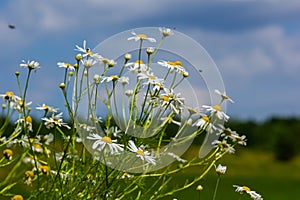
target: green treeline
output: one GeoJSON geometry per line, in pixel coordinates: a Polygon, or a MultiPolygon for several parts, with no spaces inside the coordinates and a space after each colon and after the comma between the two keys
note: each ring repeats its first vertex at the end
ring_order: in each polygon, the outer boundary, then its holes
{"type": "Polygon", "coordinates": [[[247,148],[254,148],[260,150],[273,152],[275,154],[275,158],[279,160],[286,161],[292,159],[295,155],[300,153],[300,118],[284,118],[274,117],[262,122],[258,123],[254,121],[250,121],[230,120],[228,126],[242,135],[247,135],[247,148]]]}

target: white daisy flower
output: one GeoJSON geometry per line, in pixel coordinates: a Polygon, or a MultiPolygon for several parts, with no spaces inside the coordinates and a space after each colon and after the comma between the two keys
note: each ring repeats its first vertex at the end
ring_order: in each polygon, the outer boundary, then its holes
{"type": "Polygon", "coordinates": [[[128,69],[132,72],[143,72],[149,70],[147,65],[145,64],[144,63],[142,60],[137,60],[134,62],[132,62],[125,64],[125,67],[129,67],[131,69],[128,69]]]}
{"type": "Polygon", "coordinates": [[[123,77],[123,76],[119,78],[118,82],[119,82],[123,85],[129,84],[129,77],[123,77]]]}
{"type": "Polygon", "coordinates": [[[28,109],[28,106],[32,104],[31,100],[30,102],[23,102],[23,99],[21,99],[19,100],[13,104],[13,108],[19,112],[19,113],[23,113],[23,110],[25,106],[25,109],[28,109]]]}
{"type": "Polygon", "coordinates": [[[68,123],[63,122],[62,115],[63,113],[62,112],[56,115],[53,113],[51,117],[47,118],[45,117],[41,119],[46,122],[44,122],[44,123],[47,128],[49,129],[55,127],[53,126],[65,127],[69,129],[72,129],[66,124],[68,123]]]}
{"type": "Polygon", "coordinates": [[[245,186],[242,186],[234,185],[232,186],[236,188],[235,192],[237,192],[241,194],[246,193],[253,199],[256,200],[263,200],[262,196],[256,192],[251,190],[249,187],[245,186]]]}
{"type": "Polygon", "coordinates": [[[45,104],[41,104],[43,105],[41,106],[36,107],[37,110],[44,110],[46,112],[50,112],[54,113],[58,112],[59,109],[57,108],[52,107],[45,104]]]}
{"type": "Polygon", "coordinates": [[[164,117],[160,119],[168,123],[173,123],[179,126],[181,126],[181,122],[176,121],[170,116],[166,116],[168,117],[164,117]]]}
{"type": "Polygon", "coordinates": [[[25,125],[25,126],[28,130],[32,132],[33,131],[32,126],[32,118],[29,116],[27,116],[23,118],[17,120],[16,123],[20,123],[24,125],[25,125]],[[27,125],[24,124],[25,122],[26,124],[27,125]]]}
{"type": "Polygon", "coordinates": [[[85,68],[90,68],[98,62],[94,59],[88,58],[90,59],[86,59],[82,61],[83,64],[85,68]]]}
{"type": "Polygon", "coordinates": [[[117,140],[112,140],[110,137],[106,136],[103,137],[97,134],[93,133],[88,136],[87,135],[87,139],[94,140],[96,140],[95,141],[92,146],[92,149],[95,149],[99,151],[102,151],[106,148],[104,147],[108,147],[110,151],[110,154],[114,154],[117,153],[117,154],[123,151],[124,149],[122,144],[116,144],[117,140]]]}
{"type": "Polygon", "coordinates": [[[218,104],[217,104],[213,106],[203,105],[202,107],[204,108],[205,112],[209,112],[213,115],[214,115],[218,118],[225,121],[228,121],[229,117],[228,115],[223,112],[221,106],[218,104]]]}
{"type": "Polygon", "coordinates": [[[228,144],[226,140],[221,141],[217,140],[214,140],[212,143],[213,147],[220,147],[222,151],[227,151],[232,154],[235,153],[235,149],[229,144],[228,144]]]}
{"type": "Polygon", "coordinates": [[[119,77],[116,75],[112,75],[108,77],[102,77],[101,83],[105,82],[109,82],[114,81],[112,82],[118,81],[119,77]]]}
{"type": "Polygon", "coordinates": [[[93,57],[94,59],[101,60],[102,58],[102,56],[97,53],[92,52],[89,47],[88,49],[86,46],[86,40],[84,40],[83,43],[83,47],[78,47],[80,46],[76,45],[76,49],[74,50],[84,53],[82,56],[85,57],[93,57]]]}
{"type": "Polygon", "coordinates": [[[136,156],[147,163],[152,163],[150,164],[156,165],[156,162],[154,156],[149,153],[148,151],[144,150],[143,149],[139,147],[139,148],[136,146],[132,140],[131,139],[128,143],[128,148],[131,152],[136,153],[136,156]]]}
{"type": "Polygon", "coordinates": [[[226,166],[222,166],[220,163],[216,168],[216,164],[215,167],[215,169],[218,175],[219,174],[220,175],[225,174],[225,173],[227,169],[227,167],[226,166]]]}
{"type": "Polygon", "coordinates": [[[147,40],[150,42],[156,42],[156,39],[155,38],[151,38],[149,37],[145,34],[137,34],[133,31],[130,33],[134,36],[133,37],[129,37],[128,40],[132,40],[137,41],[142,40],[140,41],[147,40]]]}
{"type": "Polygon", "coordinates": [[[164,88],[165,93],[161,94],[162,106],[170,106],[172,111],[176,113],[177,114],[179,114],[182,109],[184,104],[184,99],[186,98],[181,97],[181,93],[179,93],[175,94],[173,90],[165,88],[165,90],[164,88]]]}
{"type": "Polygon", "coordinates": [[[2,97],[4,101],[16,102],[22,99],[21,98],[21,97],[15,95],[14,92],[8,91],[4,94],[0,94],[0,97],[2,97]]]}
{"type": "Polygon", "coordinates": [[[154,72],[145,71],[147,72],[144,72],[138,73],[138,79],[143,80],[147,79],[145,80],[147,81],[142,84],[146,85],[150,84],[155,85],[157,83],[163,83],[164,79],[161,79],[157,77],[152,73],[154,72]]]}
{"type": "Polygon", "coordinates": [[[181,74],[185,76],[188,76],[188,73],[187,72],[183,66],[182,62],[181,61],[177,61],[173,62],[174,61],[166,61],[160,60],[162,61],[158,61],[157,63],[162,66],[168,68],[170,71],[171,72],[175,71],[176,72],[181,74]]]}
{"type": "Polygon", "coordinates": [[[227,100],[231,102],[231,103],[235,103],[234,102],[231,98],[229,98],[224,91],[222,94],[219,90],[215,89],[214,91],[216,91],[214,92],[221,96],[222,99],[221,102],[224,102],[222,101],[227,100]]]}
{"type": "Polygon", "coordinates": [[[63,62],[59,62],[57,63],[58,67],[63,68],[69,69],[73,71],[75,71],[75,70],[74,66],[69,63],[63,62]]]}
{"type": "Polygon", "coordinates": [[[40,68],[40,64],[38,62],[34,61],[30,61],[24,62],[26,61],[22,60],[23,63],[20,64],[20,67],[29,68],[27,69],[33,70],[31,69],[36,70],[38,68],[40,68]]]}
{"type": "Polygon", "coordinates": [[[196,120],[196,122],[191,126],[195,126],[205,130],[208,132],[210,132],[218,130],[218,128],[212,123],[211,122],[210,118],[207,116],[205,115],[200,118],[201,119],[196,120]]]}

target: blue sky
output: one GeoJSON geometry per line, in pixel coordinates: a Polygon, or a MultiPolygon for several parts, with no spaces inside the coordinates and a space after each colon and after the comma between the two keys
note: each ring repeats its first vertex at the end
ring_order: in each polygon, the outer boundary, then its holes
{"type": "Polygon", "coordinates": [[[29,99],[33,101],[34,106],[46,103],[59,107],[62,100],[62,96],[57,86],[63,79],[63,70],[57,68],[56,63],[62,61],[71,62],[75,54],[73,50],[76,44],[81,45],[83,40],[87,40],[90,47],[94,47],[100,42],[114,34],[131,29],[141,27],[170,27],[191,37],[201,44],[214,60],[222,75],[227,92],[237,103],[228,106],[228,113],[233,117],[239,117],[245,119],[264,119],[273,115],[286,116],[300,116],[299,100],[300,96],[300,2],[295,0],[282,1],[270,0],[261,1],[249,0],[218,0],[210,1],[188,0],[183,1],[179,0],[125,0],[104,1],[100,0],[66,0],[62,1],[56,0],[49,1],[33,0],[17,0],[13,1],[3,0],[0,4],[0,81],[0,93],[10,90],[17,91],[14,72],[18,70],[25,73],[19,66],[22,60],[37,60],[43,66],[33,76],[30,84],[29,99]],[[8,24],[16,25],[16,29],[9,29],[8,24]]]}

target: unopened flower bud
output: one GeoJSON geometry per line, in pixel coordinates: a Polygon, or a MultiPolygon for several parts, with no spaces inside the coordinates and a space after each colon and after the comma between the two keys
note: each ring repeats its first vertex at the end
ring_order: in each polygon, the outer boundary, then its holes
{"type": "Polygon", "coordinates": [[[82,55],[81,54],[77,54],[75,57],[76,60],[78,61],[82,60],[82,55]]]}
{"type": "Polygon", "coordinates": [[[149,47],[146,49],[146,53],[149,55],[150,55],[154,52],[154,48],[153,47],[149,47]]]}
{"type": "Polygon", "coordinates": [[[196,189],[196,190],[201,191],[203,190],[203,186],[202,185],[198,185],[196,189]]]}
{"type": "Polygon", "coordinates": [[[115,61],[113,60],[109,60],[108,63],[108,67],[113,67],[115,65],[115,61]]]}
{"type": "Polygon", "coordinates": [[[20,74],[19,70],[18,72],[17,70],[15,73],[16,76],[19,76],[20,74]]]}
{"type": "Polygon", "coordinates": [[[60,83],[59,87],[62,89],[64,89],[66,87],[65,83],[60,83]]]}
{"type": "Polygon", "coordinates": [[[124,55],[124,59],[127,61],[131,59],[132,55],[131,57],[131,54],[128,54],[128,53],[124,55]]]}

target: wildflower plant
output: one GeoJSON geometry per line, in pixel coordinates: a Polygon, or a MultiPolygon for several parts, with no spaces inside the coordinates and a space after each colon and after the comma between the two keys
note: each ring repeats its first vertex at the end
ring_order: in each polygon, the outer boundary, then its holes
{"type": "MultiPolygon", "coordinates": [[[[226,102],[234,103],[232,99],[227,96],[221,77],[215,65],[203,48],[185,35],[167,28],[143,28],[118,34],[100,43],[95,49],[90,49],[85,41],[80,45],[75,46],[75,59],[73,64],[66,62],[57,62],[58,70],[65,70],[59,85],[66,106],[67,114],[45,103],[35,109],[43,114],[38,125],[34,125],[31,115],[32,102],[27,100],[27,92],[29,88],[32,71],[39,72],[40,64],[36,61],[23,61],[20,66],[27,69],[24,87],[20,78],[23,73],[17,72],[16,77],[19,88],[19,97],[13,91],[7,91],[0,95],[3,99],[6,120],[1,124],[0,133],[3,156],[0,160],[0,168],[11,167],[7,175],[0,183],[0,195],[15,198],[38,199],[158,199],[169,196],[175,197],[176,193],[190,187],[198,185],[200,181],[214,166],[219,177],[226,172],[226,167],[216,163],[227,153],[234,153],[236,145],[246,145],[246,138],[224,125],[230,118],[226,113],[226,102]],[[170,187],[171,176],[191,167],[199,167],[202,171],[192,180],[183,181],[181,185],[170,187]],[[182,157],[194,140],[198,140],[200,136],[204,138],[197,157],[191,160],[182,157]],[[12,133],[7,133],[6,130],[12,116],[16,111],[18,118],[12,133]],[[15,186],[24,187],[24,192],[20,195],[13,190],[15,186]],[[210,97],[205,99],[201,80],[205,83],[206,90],[210,97]],[[145,183],[151,183],[148,187],[145,183]]],[[[257,195],[245,190],[251,197],[257,195]]],[[[219,179],[214,194],[215,199],[219,179]]],[[[203,188],[198,186],[199,193],[203,188]]]]}

